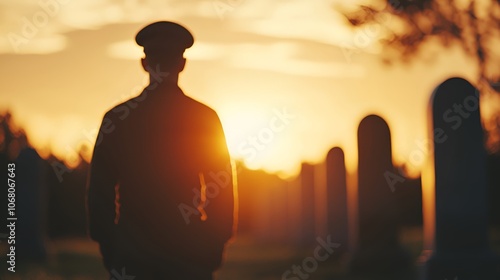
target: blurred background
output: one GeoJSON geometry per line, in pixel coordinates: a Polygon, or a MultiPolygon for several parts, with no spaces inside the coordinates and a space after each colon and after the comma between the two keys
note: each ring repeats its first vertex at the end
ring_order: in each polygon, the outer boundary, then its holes
{"type": "MultiPolygon", "coordinates": [[[[334,147],[342,148],[345,159],[349,228],[356,229],[356,196],[358,156],[358,126],[365,115],[380,115],[389,125],[393,160],[399,184],[395,190],[386,189],[400,201],[401,220],[398,238],[416,262],[424,249],[422,205],[421,171],[429,154],[429,100],[434,89],[448,77],[457,76],[465,78],[481,91],[481,118],[488,155],[489,224],[491,248],[500,253],[500,126],[499,61],[500,1],[445,0],[383,1],[303,0],[281,1],[245,0],[127,0],[121,1],[21,0],[2,0],[0,4],[0,113],[0,144],[2,167],[14,160],[30,172],[18,175],[18,185],[34,186],[32,190],[18,188],[18,213],[28,219],[19,238],[27,238],[26,261],[18,262],[19,273],[11,274],[4,270],[8,229],[0,229],[1,279],[104,279],[107,275],[101,264],[97,244],[87,239],[85,216],[85,183],[92,151],[103,114],[113,106],[139,94],[147,83],[147,76],[140,65],[143,50],[134,43],[134,35],[144,26],[156,20],[178,21],[194,33],[195,45],[186,51],[187,65],[180,77],[180,86],[186,94],[214,108],[220,117],[237,170],[239,201],[238,233],[228,248],[226,262],[219,272],[219,279],[281,279],[283,273],[312,253],[315,246],[302,241],[305,235],[325,238],[328,234],[327,152],[334,147]],[[304,221],[308,221],[313,233],[304,233],[304,221]],[[305,189],[312,190],[309,201],[304,201],[305,189]]],[[[347,279],[345,255],[321,262],[309,279],[347,279]]],[[[349,239],[338,243],[345,248],[356,237],[349,234],[349,239]]],[[[5,221],[7,213],[2,210],[0,218],[5,221]]]]}

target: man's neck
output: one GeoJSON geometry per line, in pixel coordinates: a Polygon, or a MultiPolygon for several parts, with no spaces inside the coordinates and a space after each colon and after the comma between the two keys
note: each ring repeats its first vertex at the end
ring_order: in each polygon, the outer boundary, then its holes
{"type": "Polygon", "coordinates": [[[148,88],[166,87],[177,86],[178,86],[178,74],[164,73],[158,73],[160,74],[154,73],[156,74],[150,74],[150,82],[148,86],[148,88]]]}

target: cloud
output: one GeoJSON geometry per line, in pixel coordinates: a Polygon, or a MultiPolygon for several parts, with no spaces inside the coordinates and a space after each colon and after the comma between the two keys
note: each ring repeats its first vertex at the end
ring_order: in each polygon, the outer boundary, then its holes
{"type": "Polygon", "coordinates": [[[234,22],[232,26],[238,29],[267,35],[280,38],[290,38],[303,39],[330,44],[337,45],[351,40],[352,35],[349,28],[345,25],[343,17],[335,11],[334,4],[340,1],[328,1],[324,0],[308,1],[299,0],[282,2],[284,1],[271,2],[263,0],[256,0],[254,1],[246,1],[235,9],[231,18],[234,22]]]}
{"type": "Polygon", "coordinates": [[[119,59],[133,60],[137,60],[144,56],[142,48],[136,44],[133,40],[124,40],[126,41],[121,41],[110,44],[107,48],[107,54],[111,57],[119,59]]]}
{"type": "Polygon", "coordinates": [[[49,53],[63,50],[65,45],[62,36],[71,31],[86,29],[98,29],[109,24],[120,23],[130,23],[148,21],[163,18],[176,18],[190,11],[184,8],[172,8],[177,0],[166,1],[162,0],[127,0],[122,4],[118,4],[114,1],[92,0],[83,1],[65,0],[55,0],[21,1],[9,1],[0,5],[0,31],[2,35],[0,39],[0,53],[49,53]]]}
{"type": "Polygon", "coordinates": [[[297,58],[298,54],[302,51],[303,46],[296,43],[285,43],[277,43],[268,45],[246,44],[240,44],[234,47],[231,53],[229,62],[232,67],[245,68],[271,71],[293,75],[323,77],[359,77],[364,75],[364,68],[359,65],[350,63],[350,64],[326,60],[328,62],[320,61],[316,61],[309,59],[301,59],[297,58]]]}
{"type": "Polygon", "coordinates": [[[0,37],[0,53],[33,54],[33,53],[42,54],[57,52],[63,50],[66,46],[66,39],[62,32],[69,30],[60,23],[60,17],[70,0],[42,0],[40,1],[19,1],[10,3],[10,5],[3,5],[2,18],[0,21],[0,28],[3,36],[0,37]]]}
{"type": "MultiPolygon", "coordinates": [[[[307,58],[306,46],[299,43],[289,42],[282,42],[266,44],[246,43],[221,44],[199,41],[194,44],[192,48],[186,50],[185,57],[190,60],[217,61],[230,67],[261,70],[293,75],[319,77],[360,77],[364,75],[364,68],[358,64],[337,62],[333,59],[329,59],[326,55],[324,61],[319,61],[307,58]],[[300,54],[306,54],[306,57],[298,58],[300,54]]],[[[120,59],[129,59],[136,60],[143,56],[142,49],[131,40],[127,40],[111,44],[107,49],[108,54],[112,57],[120,59]]]]}
{"type": "MultiPolygon", "coordinates": [[[[292,1],[242,0],[203,0],[191,1],[169,0],[128,0],[121,2],[109,0],[89,0],[85,1],[63,0],[51,0],[27,1],[9,1],[9,5],[1,4],[0,31],[5,34],[15,34],[23,38],[23,53],[38,53],[40,42],[51,42],[54,46],[50,51],[59,51],[65,48],[61,43],[54,44],[56,36],[63,36],[70,31],[85,29],[98,29],[104,26],[117,23],[124,24],[129,23],[148,22],[167,18],[173,20],[204,18],[217,23],[222,32],[229,30],[236,32],[243,32],[283,39],[295,39],[306,40],[351,48],[356,46],[354,35],[344,21],[341,15],[335,11],[334,5],[342,0],[317,0],[313,1],[299,0],[292,1]],[[37,39],[44,39],[34,44],[26,43],[37,39]]],[[[18,48],[12,48],[12,43],[7,36],[1,36],[0,41],[0,53],[19,53],[18,48]]],[[[204,50],[193,50],[193,57],[208,56],[215,56],[213,48],[203,45],[204,50]]],[[[365,45],[363,49],[370,50],[365,45]]]]}
{"type": "Polygon", "coordinates": [[[380,49],[377,43],[379,37],[384,34],[379,25],[374,28],[359,30],[354,30],[347,22],[343,15],[339,12],[338,8],[344,8],[356,6],[361,1],[325,0],[310,0],[280,1],[255,0],[249,1],[242,0],[236,1],[231,1],[215,0],[221,2],[234,3],[218,12],[219,15],[228,26],[234,30],[269,36],[282,39],[291,39],[306,40],[340,47],[347,51],[355,50],[370,53],[378,53],[380,49]]]}
{"type": "Polygon", "coordinates": [[[185,55],[186,58],[192,60],[214,60],[223,58],[228,48],[225,45],[205,42],[201,41],[198,41],[190,48],[186,50],[185,55]]]}
{"type": "MultiPolygon", "coordinates": [[[[185,51],[185,57],[190,60],[215,60],[224,58],[224,53],[228,48],[221,44],[209,43],[201,41],[197,41],[193,46],[185,51]]],[[[121,41],[110,44],[107,48],[107,54],[111,57],[119,59],[136,60],[144,56],[143,49],[139,46],[132,40],[124,40],[126,41],[121,41]]]]}
{"type": "Polygon", "coordinates": [[[66,38],[63,36],[55,34],[47,35],[36,38],[29,39],[18,34],[14,33],[8,33],[4,39],[5,40],[0,40],[0,53],[9,53],[11,52],[19,54],[48,54],[58,52],[66,48],[67,42],[66,38]]]}
{"type": "Polygon", "coordinates": [[[91,0],[89,1],[85,1],[71,2],[61,9],[58,19],[62,25],[64,25],[74,30],[77,29],[97,29],[104,25],[121,21],[126,16],[124,12],[124,7],[119,5],[114,4],[107,1],[101,1],[91,0]]]}

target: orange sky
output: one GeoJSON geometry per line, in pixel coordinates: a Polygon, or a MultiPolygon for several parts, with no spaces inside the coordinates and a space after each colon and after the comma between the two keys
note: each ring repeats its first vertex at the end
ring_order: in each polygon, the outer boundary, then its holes
{"type": "Polygon", "coordinates": [[[354,31],[348,27],[333,5],[353,5],[348,1],[268,1],[262,0],[242,1],[209,0],[183,1],[129,0],[120,5],[115,1],[85,1],[53,0],[42,6],[36,1],[4,1],[1,5],[0,36],[0,109],[12,109],[16,120],[27,129],[31,141],[37,148],[47,148],[71,160],[80,144],[94,145],[96,130],[105,111],[117,103],[138,94],[147,81],[140,65],[141,49],[134,44],[133,38],[141,27],[155,20],[173,20],[182,23],[194,33],[196,44],[186,53],[188,63],[180,78],[180,84],[186,94],[211,106],[220,114],[233,158],[243,159],[248,166],[286,175],[297,173],[301,161],[319,162],[323,160],[329,148],[339,145],[345,149],[347,165],[352,170],[356,162],[356,130],[360,120],[369,113],[376,113],[385,118],[391,128],[395,161],[409,163],[410,167],[419,168],[419,163],[409,162],[410,153],[419,147],[415,143],[426,139],[426,113],[428,100],[434,87],[448,77],[457,75],[471,79],[476,76],[476,65],[457,49],[434,48],[422,53],[422,58],[408,66],[398,65],[388,68],[379,63],[383,49],[375,41],[383,35],[381,27],[391,24],[393,18],[389,16],[377,26],[354,31]]]}

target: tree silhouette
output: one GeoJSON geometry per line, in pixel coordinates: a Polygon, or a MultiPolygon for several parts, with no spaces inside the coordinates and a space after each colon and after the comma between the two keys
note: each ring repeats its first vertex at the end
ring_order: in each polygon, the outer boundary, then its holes
{"type": "MultiPolygon", "coordinates": [[[[431,42],[437,42],[444,47],[455,45],[459,46],[467,55],[475,59],[479,72],[475,85],[481,90],[482,94],[496,94],[500,98],[500,52],[494,46],[499,44],[500,34],[500,0],[483,1],[467,0],[460,1],[456,0],[381,0],[377,1],[370,1],[371,5],[361,5],[353,12],[343,12],[351,26],[359,27],[377,24],[385,28],[386,33],[380,40],[385,47],[383,61],[391,64],[394,60],[407,62],[419,56],[424,46],[431,42]],[[391,17],[390,21],[380,21],[391,17]]],[[[488,148],[494,152],[500,152],[500,112],[498,112],[485,124],[488,138],[488,148]]]]}
{"type": "Polygon", "coordinates": [[[24,129],[18,127],[17,125],[13,120],[12,114],[8,111],[4,112],[0,112],[0,153],[10,160],[15,160],[22,149],[30,146],[27,136],[24,129]]]}

